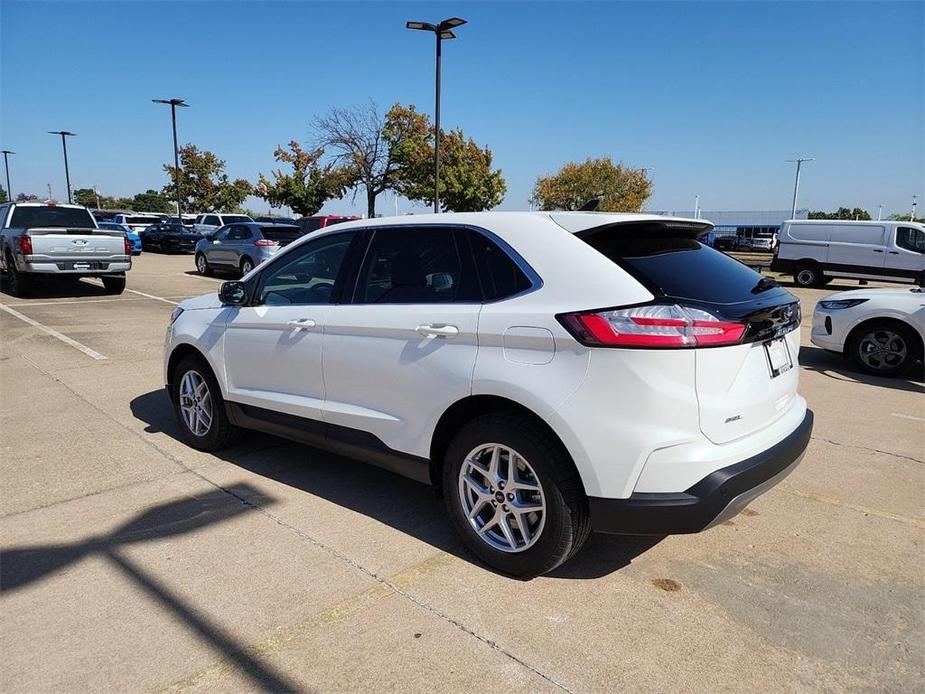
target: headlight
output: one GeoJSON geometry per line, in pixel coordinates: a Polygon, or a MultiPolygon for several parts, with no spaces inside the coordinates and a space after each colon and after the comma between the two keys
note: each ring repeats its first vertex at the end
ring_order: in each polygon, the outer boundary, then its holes
{"type": "Polygon", "coordinates": [[[173,324],[185,310],[182,307],[178,306],[173,309],[170,318],[169,325],[173,325],[173,324]]]}
{"type": "Polygon", "coordinates": [[[821,308],[828,310],[834,310],[854,307],[869,300],[867,299],[862,298],[858,299],[828,300],[819,301],[819,304],[821,308]]]}

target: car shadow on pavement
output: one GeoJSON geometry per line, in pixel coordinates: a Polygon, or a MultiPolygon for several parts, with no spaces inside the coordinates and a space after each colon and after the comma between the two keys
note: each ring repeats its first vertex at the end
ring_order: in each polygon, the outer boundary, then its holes
{"type": "MultiPolygon", "coordinates": [[[[31,287],[28,298],[22,301],[47,299],[68,298],[104,297],[115,297],[108,293],[106,289],[100,285],[78,280],[66,280],[42,278],[40,281],[36,281],[31,287]]],[[[14,299],[20,299],[9,292],[8,285],[5,275],[0,282],[0,291],[6,297],[14,299]]]]}
{"type": "Polygon", "coordinates": [[[799,355],[800,366],[804,369],[817,372],[833,379],[844,381],[852,381],[877,386],[918,393],[925,393],[925,376],[923,366],[921,362],[915,365],[911,371],[900,377],[887,378],[867,374],[856,368],[851,360],[838,354],[816,347],[802,346],[799,355]]]}
{"type": "MultiPolygon", "coordinates": [[[[252,473],[327,500],[349,510],[365,515],[441,550],[486,569],[491,570],[466,549],[451,526],[442,501],[431,488],[362,462],[257,432],[247,432],[243,442],[214,453],[220,458],[252,473]]],[[[591,579],[608,575],[630,564],[632,560],[659,542],[661,537],[644,538],[592,535],[583,549],[565,565],[547,575],[554,578],[591,579]]],[[[158,390],[136,397],[130,404],[133,415],[147,425],[145,432],[166,434],[182,442],[181,434],[165,390],[158,390]]]]}
{"type": "Polygon", "coordinates": [[[0,578],[0,590],[5,596],[70,567],[87,557],[102,557],[121,572],[163,609],[169,613],[210,647],[219,652],[249,678],[258,689],[273,691],[295,691],[300,688],[259,659],[218,624],[166,584],[146,571],[136,557],[131,557],[123,549],[143,542],[165,540],[200,530],[272,504],[273,500],[247,484],[239,484],[152,506],[113,531],[68,544],[3,547],[1,551],[3,568],[0,578]]]}

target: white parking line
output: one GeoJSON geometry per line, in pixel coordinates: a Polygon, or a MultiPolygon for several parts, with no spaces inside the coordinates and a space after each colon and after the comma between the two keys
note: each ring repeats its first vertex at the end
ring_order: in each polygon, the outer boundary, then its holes
{"type": "Polygon", "coordinates": [[[899,413],[891,413],[892,416],[916,421],[925,422],[925,418],[899,413]]]}
{"type": "Polygon", "coordinates": [[[96,360],[106,360],[107,357],[61,333],[38,322],[26,316],[4,304],[0,303],[0,309],[36,328],[50,335],[96,360]]]}
{"type": "Polygon", "coordinates": [[[167,303],[173,305],[178,305],[178,302],[172,301],[168,299],[149,294],[135,290],[129,289],[125,289],[125,291],[138,295],[151,299],[167,303]]]}

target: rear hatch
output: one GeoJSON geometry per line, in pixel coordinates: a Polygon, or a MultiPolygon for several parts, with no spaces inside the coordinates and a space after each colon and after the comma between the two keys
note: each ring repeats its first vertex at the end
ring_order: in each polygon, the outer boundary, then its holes
{"type": "Polygon", "coordinates": [[[639,281],[656,297],[654,303],[675,305],[708,312],[720,320],[743,324],[745,329],[738,343],[726,346],[695,347],[695,384],[701,432],[714,443],[725,443],[766,427],[783,415],[797,394],[800,307],[798,300],[791,293],[739,262],[699,242],[696,238],[709,230],[702,224],[670,224],[646,222],[611,225],[581,232],[577,235],[619,265],[639,281]]]}
{"type": "Polygon", "coordinates": [[[274,242],[281,247],[285,246],[303,236],[302,230],[296,226],[272,225],[274,226],[262,226],[260,229],[263,238],[268,241],[274,242]]]}

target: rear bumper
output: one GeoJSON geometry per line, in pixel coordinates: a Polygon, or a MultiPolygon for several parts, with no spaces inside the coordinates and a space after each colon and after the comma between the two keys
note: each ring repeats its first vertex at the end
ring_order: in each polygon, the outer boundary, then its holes
{"type": "Polygon", "coordinates": [[[45,262],[25,261],[18,263],[19,270],[26,273],[63,275],[68,274],[83,275],[121,273],[131,270],[131,262],[130,255],[115,259],[107,258],[102,260],[89,258],[85,259],[65,259],[45,262]]]}
{"type": "Polygon", "coordinates": [[[758,454],[740,462],[720,469],[710,474],[685,491],[676,493],[635,493],[625,499],[588,497],[593,528],[597,532],[638,535],[659,535],[696,533],[733,517],[754,499],[777,484],[798,465],[810,440],[814,418],[813,413],[807,409],[804,419],[794,431],[775,445],[758,454]]]}

